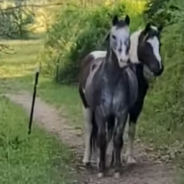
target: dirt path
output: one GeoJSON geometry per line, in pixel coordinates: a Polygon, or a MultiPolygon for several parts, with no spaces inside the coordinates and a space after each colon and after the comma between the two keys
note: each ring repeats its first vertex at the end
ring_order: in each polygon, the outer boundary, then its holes
{"type": "MultiPolygon", "coordinates": [[[[121,184],[119,183],[126,184],[177,184],[174,182],[173,171],[168,165],[160,164],[162,163],[157,163],[151,159],[151,155],[147,153],[143,145],[139,142],[135,144],[135,152],[137,164],[133,166],[127,166],[123,167],[123,172],[121,178],[117,179],[113,178],[111,173],[104,178],[100,179],[97,178],[97,173],[96,169],[90,170],[81,170],[80,175],[81,175],[80,180],[81,178],[80,184],[84,183],[87,184],[121,184]]],[[[80,130],[76,130],[69,126],[67,122],[67,118],[63,114],[61,119],[61,113],[63,112],[59,112],[53,107],[45,103],[41,99],[37,98],[35,106],[34,117],[37,122],[39,122],[38,125],[44,127],[48,131],[52,133],[57,134],[62,140],[64,142],[68,145],[73,148],[80,160],[82,159],[83,148],[83,144],[82,133],[80,130]]],[[[20,92],[17,94],[10,94],[6,95],[11,101],[17,104],[22,106],[29,114],[30,108],[32,98],[30,94],[26,92],[20,92]]]]}

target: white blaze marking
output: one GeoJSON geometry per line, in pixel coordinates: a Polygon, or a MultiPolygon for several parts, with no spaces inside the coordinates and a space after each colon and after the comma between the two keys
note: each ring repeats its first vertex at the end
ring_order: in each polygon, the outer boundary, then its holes
{"type": "Polygon", "coordinates": [[[128,55],[128,53],[126,53],[126,47],[125,42],[129,39],[130,31],[128,26],[117,29],[117,28],[115,25],[113,28],[112,26],[111,33],[111,44],[112,44],[111,46],[114,51],[114,53],[115,53],[118,60],[119,66],[122,67],[126,64],[129,58],[128,55]],[[114,39],[113,40],[112,35],[115,35],[116,37],[116,39],[114,39]],[[121,52],[118,50],[121,49],[121,52]]]}
{"type": "Polygon", "coordinates": [[[161,61],[161,57],[159,51],[159,41],[157,37],[155,36],[152,38],[148,39],[148,41],[146,42],[150,43],[153,49],[154,54],[159,63],[161,69],[162,66],[161,61]]]}

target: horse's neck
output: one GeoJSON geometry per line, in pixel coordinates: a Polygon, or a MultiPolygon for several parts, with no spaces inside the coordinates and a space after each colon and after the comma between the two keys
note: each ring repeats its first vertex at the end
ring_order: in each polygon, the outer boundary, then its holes
{"type": "Polygon", "coordinates": [[[118,62],[116,55],[114,53],[110,48],[109,46],[104,63],[104,68],[107,74],[109,74],[111,78],[111,75],[115,75],[115,74],[119,73],[119,72],[121,69],[118,62]]]}
{"type": "Polygon", "coordinates": [[[133,69],[136,74],[138,82],[139,89],[139,93],[141,93],[140,95],[144,97],[146,94],[149,87],[149,82],[145,76],[144,77],[143,65],[140,63],[136,63],[132,65],[133,69]]]}

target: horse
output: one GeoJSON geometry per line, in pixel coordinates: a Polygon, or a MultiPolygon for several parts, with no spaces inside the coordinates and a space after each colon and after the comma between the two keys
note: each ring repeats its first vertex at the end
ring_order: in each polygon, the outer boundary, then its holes
{"type": "MultiPolygon", "coordinates": [[[[127,14],[124,20],[119,20],[118,16],[115,16],[112,21],[112,26],[107,38],[109,42],[106,57],[102,59],[102,63],[96,73],[96,67],[92,66],[88,67],[84,62],[83,66],[88,68],[87,70],[91,72],[87,79],[84,77],[86,70],[83,70],[81,76],[82,77],[79,83],[84,85],[85,92],[83,100],[84,104],[88,106],[93,112],[93,118],[97,127],[96,135],[89,138],[94,141],[94,145],[98,144],[100,154],[99,165],[99,171],[98,176],[101,177],[103,176],[106,166],[105,167],[106,161],[106,151],[107,143],[106,138],[107,134],[106,132],[110,116],[114,116],[118,119],[115,131],[114,141],[115,157],[115,175],[119,175],[120,165],[120,157],[121,149],[123,144],[121,138],[127,116],[127,98],[124,97],[127,96],[127,90],[125,90],[128,87],[129,83],[122,80],[132,74],[128,74],[127,72],[122,72],[122,68],[126,66],[129,59],[128,55],[130,47],[130,31],[129,29],[130,19],[127,14]],[[123,89],[125,92],[125,94],[122,93],[123,89]]],[[[78,88],[81,89],[81,87],[78,88]]]]}
{"type": "MultiPolygon", "coordinates": [[[[153,27],[149,22],[144,29],[134,32],[131,36],[130,41],[131,39],[131,44],[129,52],[130,61],[136,64],[137,70],[136,74],[138,81],[138,97],[136,102],[129,112],[129,127],[128,136],[129,134],[128,147],[126,153],[125,160],[126,158],[127,163],[134,163],[136,162],[133,156],[133,144],[136,128],[136,124],[144,103],[144,99],[147,93],[149,86],[149,78],[155,76],[161,75],[164,70],[164,67],[161,60],[160,51],[160,35],[162,31],[163,27],[161,26],[157,27],[153,27]]],[[[90,139],[94,128],[92,126],[92,120],[91,111],[89,107],[85,101],[85,82],[79,84],[79,90],[80,96],[82,100],[84,108],[85,122],[85,148],[84,152],[83,163],[86,164],[90,163],[91,154],[90,149],[90,139]]],[[[92,65],[97,71],[102,62],[99,60],[106,56],[106,51],[94,51],[89,54],[83,59],[83,65],[81,68],[82,71],[84,71],[83,76],[84,78],[88,78],[90,70],[89,69],[92,65]]]]}

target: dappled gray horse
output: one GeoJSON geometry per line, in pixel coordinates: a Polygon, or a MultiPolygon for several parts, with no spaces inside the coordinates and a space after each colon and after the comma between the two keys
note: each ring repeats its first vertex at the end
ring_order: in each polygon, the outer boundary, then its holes
{"type": "MultiPolygon", "coordinates": [[[[161,75],[163,71],[163,66],[160,55],[160,34],[162,30],[162,26],[157,28],[152,26],[148,23],[144,29],[137,31],[131,35],[131,46],[129,52],[130,61],[135,64],[136,62],[135,69],[138,82],[138,97],[135,104],[129,111],[129,130],[128,132],[129,136],[128,145],[125,158],[128,163],[135,163],[135,159],[133,157],[133,144],[135,133],[135,126],[143,106],[145,96],[149,87],[149,77],[161,75]]],[[[80,82],[79,89],[80,95],[83,102],[84,109],[85,123],[85,148],[83,162],[85,164],[89,163],[91,158],[90,141],[91,135],[94,128],[92,126],[92,120],[91,111],[85,100],[85,80],[82,85],[80,82]]],[[[94,51],[85,57],[83,61],[83,65],[81,66],[81,70],[83,74],[83,78],[88,78],[90,72],[89,68],[92,66],[97,69],[98,69],[102,62],[102,58],[104,58],[106,54],[106,51],[94,51]]]]}
{"type": "MultiPolygon", "coordinates": [[[[85,102],[92,112],[94,121],[95,130],[90,138],[92,142],[91,146],[97,144],[99,148],[99,172],[98,176],[102,177],[105,170],[106,158],[107,138],[108,134],[108,130],[112,130],[109,125],[111,117],[115,117],[117,121],[116,122],[115,128],[113,128],[113,138],[115,158],[115,175],[119,177],[119,173],[121,164],[121,149],[123,145],[122,137],[125,125],[127,118],[129,106],[131,106],[136,99],[136,95],[133,93],[130,94],[130,89],[137,85],[132,85],[132,72],[128,70],[123,70],[124,67],[126,67],[128,60],[128,54],[130,46],[130,35],[129,26],[130,20],[128,14],[124,20],[118,20],[118,16],[115,16],[112,22],[112,27],[108,36],[108,48],[107,52],[106,57],[102,58],[102,63],[98,69],[94,66],[90,66],[89,70],[89,75],[86,81],[83,74],[81,74],[81,84],[84,84],[83,88],[85,92],[85,102]]],[[[137,91],[132,89],[131,91],[137,91]]]]}

